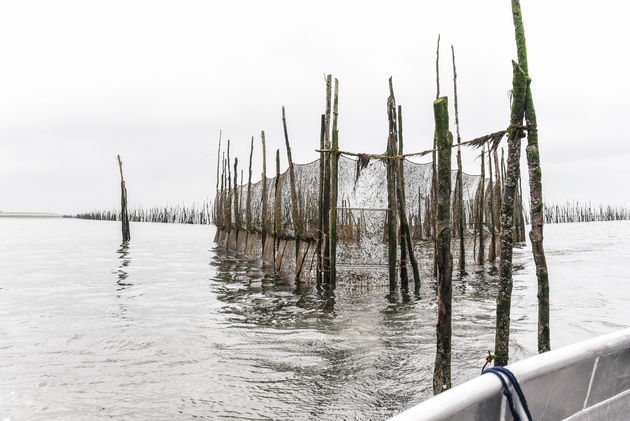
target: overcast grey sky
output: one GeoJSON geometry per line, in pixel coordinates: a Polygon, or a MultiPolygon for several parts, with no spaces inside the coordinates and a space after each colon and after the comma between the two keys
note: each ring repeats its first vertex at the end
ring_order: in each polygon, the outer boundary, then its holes
{"type": "MultiPolygon", "coordinates": [[[[280,106],[285,105],[295,162],[315,160],[319,137],[319,117],[324,108],[324,73],[332,73],[340,80],[339,145],[345,150],[383,152],[387,133],[386,105],[388,76],[393,76],[397,101],[403,108],[407,152],[429,149],[433,131],[432,101],[435,97],[435,43],[438,32],[442,34],[441,93],[452,96],[450,43],[456,48],[462,138],[468,139],[505,128],[509,122],[508,91],[511,87],[511,59],[516,58],[510,0],[315,2],[293,1],[17,1],[0,2],[0,210],[74,212],[119,207],[119,183],[115,155],[122,154],[131,206],[200,202],[214,194],[217,138],[221,128],[242,163],[246,163],[251,135],[256,139],[254,174],[260,174],[260,129],[267,133],[269,160],[278,147],[285,165],[280,106]]],[[[630,145],[626,125],[630,87],[628,80],[627,18],[630,7],[625,1],[522,1],[533,93],[538,112],[544,195],[551,201],[573,199],[630,204],[626,183],[630,176],[630,145]]],[[[475,153],[465,151],[465,172],[479,173],[475,153]]]]}

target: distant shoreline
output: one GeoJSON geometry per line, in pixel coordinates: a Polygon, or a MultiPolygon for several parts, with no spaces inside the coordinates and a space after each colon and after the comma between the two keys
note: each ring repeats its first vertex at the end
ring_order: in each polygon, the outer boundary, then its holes
{"type": "Polygon", "coordinates": [[[34,218],[56,218],[69,217],[71,216],[66,216],[59,214],[54,213],[38,212],[0,212],[0,217],[11,217],[34,218]]]}

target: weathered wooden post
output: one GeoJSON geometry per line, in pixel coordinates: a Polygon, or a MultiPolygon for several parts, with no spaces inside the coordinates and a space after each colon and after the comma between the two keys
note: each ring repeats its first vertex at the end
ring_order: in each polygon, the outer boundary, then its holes
{"type": "Polygon", "coordinates": [[[457,78],[454,48],[451,44],[452,55],[453,73],[454,99],[454,103],[456,130],[458,147],[457,154],[457,163],[458,167],[457,174],[457,183],[459,187],[456,200],[457,200],[458,216],[456,223],[458,227],[459,239],[459,258],[458,263],[460,271],[465,271],[465,240],[464,242],[465,226],[464,222],[465,216],[465,212],[463,204],[463,176],[461,154],[461,146],[458,146],[461,142],[460,130],[458,114],[457,78]]]}
{"type": "Polygon", "coordinates": [[[509,346],[512,276],[512,263],[514,239],[514,207],[515,197],[520,170],[520,147],[523,134],[522,127],[523,116],[526,100],[526,94],[527,76],[517,63],[513,62],[513,95],[510,125],[508,129],[508,158],[503,195],[503,202],[501,210],[501,248],[499,272],[499,289],[497,297],[495,352],[495,365],[505,366],[509,360],[509,346]]]}
{"type": "MultiPolygon", "coordinates": [[[[437,140],[437,134],[434,134],[434,140],[432,156],[432,173],[431,196],[431,231],[433,240],[434,250],[433,273],[436,277],[438,270],[437,265],[437,237],[436,233],[437,215],[436,217],[437,209],[437,171],[436,160],[437,140]]],[[[439,67],[440,34],[438,34],[436,53],[436,83],[437,87],[436,92],[436,101],[440,96],[439,67]]]]}
{"type": "Polygon", "coordinates": [[[233,192],[234,204],[233,209],[234,215],[235,237],[235,245],[238,244],[238,238],[239,232],[241,228],[241,222],[239,206],[239,200],[238,177],[238,157],[234,157],[234,183],[233,187],[234,193],[233,192]]]}
{"type": "Polygon", "coordinates": [[[338,182],[338,132],[337,128],[338,112],[338,81],[335,77],[333,112],[332,133],[332,144],[330,168],[330,212],[329,225],[330,257],[330,282],[334,285],[336,281],[336,243],[337,239],[336,234],[337,214],[338,196],[337,198],[338,182]]]}
{"type": "Polygon", "coordinates": [[[490,242],[488,254],[488,260],[493,263],[495,262],[496,258],[496,244],[495,225],[495,221],[494,190],[495,190],[493,182],[492,167],[492,160],[491,151],[489,147],[488,150],[489,177],[490,219],[490,242]]]}
{"type": "Polygon", "coordinates": [[[450,250],[451,233],[450,228],[451,169],[452,134],[449,132],[448,109],[447,97],[440,97],[434,103],[434,110],[438,151],[437,214],[437,230],[436,235],[437,243],[438,291],[438,317],[436,329],[437,342],[433,384],[434,394],[438,394],[451,387],[451,312],[453,259],[450,250]]]}
{"type": "MultiPolygon", "coordinates": [[[[324,152],[320,152],[319,165],[320,163],[319,180],[318,203],[318,227],[316,251],[317,262],[316,269],[316,283],[319,285],[322,281],[323,269],[322,248],[322,244],[324,240],[323,231],[323,224],[324,218],[323,214],[325,210],[323,202],[324,172],[324,166],[325,156],[324,152]]],[[[325,149],[325,115],[321,114],[320,133],[320,150],[325,149]]]]}
{"type": "Polygon", "coordinates": [[[276,257],[279,246],[280,241],[281,229],[281,195],[280,174],[280,152],[278,148],[276,151],[276,168],[275,189],[274,212],[274,245],[273,252],[274,272],[278,269],[276,266],[276,257]]]}
{"type": "MultiPolygon", "coordinates": [[[[323,210],[323,229],[324,245],[323,268],[323,282],[326,283],[330,282],[330,252],[329,227],[330,191],[330,153],[326,152],[324,155],[324,169],[323,210]]],[[[326,82],[326,105],[325,128],[325,149],[329,151],[331,147],[330,136],[331,105],[332,85],[332,75],[327,75],[326,82]]]]}
{"type": "Polygon", "coordinates": [[[387,104],[389,131],[387,150],[386,154],[390,157],[387,161],[387,179],[388,209],[387,213],[388,221],[388,253],[389,281],[390,291],[394,292],[396,288],[397,268],[397,241],[398,231],[396,213],[397,206],[396,193],[396,175],[395,162],[393,158],[396,154],[397,149],[396,146],[397,139],[396,128],[396,116],[395,99],[393,93],[392,80],[391,76],[389,80],[390,94],[387,104]]]}
{"type": "Polygon", "coordinates": [[[265,136],[264,131],[261,131],[262,155],[262,200],[261,221],[261,225],[262,231],[261,236],[262,246],[261,255],[264,259],[264,254],[266,238],[269,232],[268,213],[267,179],[266,168],[266,155],[265,136]]]}
{"type": "Polygon", "coordinates": [[[124,243],[130,241],[130,234],[129,219],[127,201],[127,192],[125,183],[123,175],[122,164],[121,160],[120,155],[117,155],[117,158],[119,166],[121,181],[121,211],[122,233],[122,239],[124,243]]]}
{"type": "Polygon", "coordinates": [[[479,239],[479,243],[477,261],[480,264],[484,264],[485,255],[484,246],[484,214],[485,192],[485,168],[484,164],[485,158],[485,147],[482,147],[481,156],[481,174],[479,188],[479,211],[478,221],[479,239]]]}
{"type": "Polygon", "coordinates": [[[216,183],[216,187],[215,200],[213,206],[213,213],[212,218],[214,223],[218,226],[218,207],[220,203],[220,198],[219,194],[220,192],[219,188],[220,182],[219,176],[220,177],[221,152],[221,144],[222,130],[220,130],[220,134],[219,138],[217,154],[217,166],[216,183]]]}
{"type": "MultiPolygon", "coordinates": [[[[251,189],[252,167],[253,150],[254,142],[254,138],[252,135],[250,146],[249,168],[248,183],[246,205],[246,216],[247,236],[249,236],[249,233],[253,232],[252,210],[251,207],[251,189]]],[[[247,238],[246,241],[247,244],[247,238]]]]}
{"type": "Polygon", "coordinates": [[[299,217],[297,197],[295,182],[295,177],[291,152],[286,122],[285,111],[285,107],[282,105],[282,119],[289,170],[289,177],[292,208],[292,216],[294,228],[295,240],[295,266],[297,272],[299,261],[299,250],[300,240],[302,236],[301,222],[299,217]]]}
{"type": "Polygon", "coordinates": [[[226,249],[229,244],[229,234],[231,230],[232,226],[232,195],[231,180],[230,157],[230,140],[228,139],[226,167],[227,169],[227,179],[226,188],[225,215],[224,217],[226,229],[226,233],[228,240],[226,243],[226,249]]]}
{"type": "Polygon", "coordinates": [[[401,158],[398,167],[397,193],[400,212],[401,236],[401,261],[404,260],[402,253],[404,245],[411,265],[414,277],[414,287],[415,291],[419,291],[420,285],[420,281],[419,268],[413,247],[412,237],[407,216],[406,199],[404,171],[404,157],[402,157],[404,152],[403,142],[402,106],[398,104],[398,154],[401,158]]]}
{"type": "MultiPolygon", "coordinates": [[[[525,114],[528,130],[528,144],[526,148],[526,153],[529,172],[530,194],[530,213],[531,225],[530,236],[533,256],[536,267],[538,286],[538,351],[542,353],[550,350],[549,315],[549,288],[548,273],[543,244],[543,229],[544,217],[543,213],[542,174],[540,164],[540,155],[538,145],[538,135],[536,114],[530,84],[527,84],[527,102],[525,114]]],[[[527,75],[528,73],[528,64],[524,28],[519,0],[512,0],[512,8],[519,65],[527,75]]]]}

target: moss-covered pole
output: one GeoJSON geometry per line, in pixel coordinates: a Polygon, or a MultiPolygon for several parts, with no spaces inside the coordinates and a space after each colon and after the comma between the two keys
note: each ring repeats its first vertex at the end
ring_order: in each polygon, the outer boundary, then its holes
{"type": "Polygon", "coordinates": [[[481,173],[479,187],[479,211],[478,219],[479,241],[477,261],[480,264],[484,264],[485,257],[484,242],[484,220],[485,188],[485,147],[482,147],[481,156],[481,173]]]}
{"type": "MultiPolygon", "coordinates": [[[[396,213],[397,208],[396,191],[396,174],[395,163],[393,159],[387,159],[387,185],[388,209],[387,213],[388,221],[388,255],[389,281],[390,291],[394,292],[396,288],[397,268],[397,241],[398,231],[396,213]]],[[[396,112],[395,99],[393,94],[392,77],[389,78],[390,93],[387,104],[387,110],[389,126],[389,131],[386,155],[391,156],[395,156],[397,151],[396,144],[397,140],[396,127],[396,112]]]]}
{"type": "Polygon", "coordinates": [[[499,271],[499,288],[497,299],[495,350],[495,365],[505,366],[509,360],[509,345],[512,278],[512,263],[514,239],[514,204],[520,170],[520,149],[523,133],[521,128],[526,99],[527,74],[513,61],[513,95],[510,125],[508,129],[508,154],[500,221],[501,225],[501,249],[499,271]]]}
{"type": "Polygon", "coordinates": [[[212,217],[216,226],[217,223],[218,215],[218,211],[220,203],[220,192],[219,188],[221,180],[220,181],[221,173],[220,175],[221,159],[221,142],[222,132],[220,129],[220,134],[219,138],[217,154],[217,162],[216,185],[216,189],[215,198],[213,206],[213,213],[212,217]]]}
{"type": "Polygon", "coordinates": [[[232,226],[232,189],[231,185],[230,152],[230,139],[228,139],[227,152],[226,162],[227,174],[227,178],[226,191],[227,195],[225,205],[225,222],[226,230],[228,234],[228,239],[232,226]]]}
{"type": "Polygon", "coordinates": [[[251,190],[252,168],[252,163],[254,142],[254,138],[252,135],[250,146],[249,166],[247,195],[246,202],[246,218],[247,232],[248,234],[253,231],[252,211],[251,206],[251,190]]]}
{"type": "Polygon", "coordinates": [[[261,256],[264,256],[264,251],[265,247],[266,237],[269,232],[268,217],[268,207],[267,184],[266,161],[266,154],[265,135],[264,131],[261,131],[262,155],[262,199],[261,222],[261,239],[262,241],[261,256]]]}
{"type": "Polygon", "coordinates": [[[219,190],[219,178],[220,174],[219,172],[221,153],[221,146],[222,130],[220,130],[220,131],[217,154],[217,166],[216,185],[217,194],[219,190]]]}
{"type": "MultiPolygon", "coordinates": [[[[437,277],[437,248],[436,225],[437,223],[436,218],[437,208],[436,210],[437,202],[437,171],[436,160],[437,140],[437,134],[434,134],[434,140],[432,156],[432,171],[431,194],[431,230],[434,248],[433,275],[437,277]]],[[[439,67],[440,36],[438,33],[436,53],[436,83],[437,87],[436,92],[436,101],[440,96],[439,67]]]]}
{"type": "Polygon", "coordinates": [[[117,155],[121,180],[121,211],[122,233],[122,241],[126,242],[130,241],[130,233],[128,209],[127,200],[127,192],[125,183],[123,175],[122,164],[121,160],[120,155],[117,155]]]}
{"type": "MultiPolygon", "coordinates": [[[[330,283],[330,252],[329,229],[330,189],[330,153],[326,152],[324,155],[324,171],[323,194],[323,230],[324,244],[323,265],[322,269],[323,273],[323,283],[330,283]]],[[[330,136],[331,110],[332,90],[332,75],[328,74],[326,78],[326,102],[325,125],[325,147],[328,151],[331,147],[330,136]]]]}
{"type": "Polygon", "coordinates": [[[335,285],[336,279],[336,245],[337,239],[336,234],[338,191],[338,132],[337,128],[338,118],[338,89],[339,83],[335,77],[333,111],[332,134],[332,147],[330,167],[330,207],[329,230],[330,254],[330,282],[335,285]]]}
{"type": "Polygon", "coordinates": [[[298,204],[295,182],[295,177],[291,152],[286,122],[285,107],[282,105],[282,119],[285,141],[289,170],[291,200],[292,206],[292,216],[294,228],[295,240],[295,256],[296,270],[297,272],[299,257],[299,247],[302,236],[301,222],[299,217],[298,204]]]}
{"type": "Polygon", "coordinates": [[[436,234],[438,247],[437,252],[438,280],[438,315],[436,329],[437,343],[433,382],[433,388],[434,394],[438,394],[451,387],[451,318],[452,282],[453,259],[450,250],[451,235],[450,226],[451,172],[452,135],[448,129],[449,124],[448,117],[448,103],[446,97],[440,97],[434,103],[434,112],[438,150],[437,215],[436,234]]]}
{"type": "MultiPolygon", "coordinates": [[[[494,196],[496,200],[496,205],[494,210],[495,214],[495,227],[500,228],[500,212],[502,205],[503,181],[501,177],[501,173],[497,150],[495,148],[493,155],[495,167],[495,181],[494,196]]],[[[500,241],[495,241],[495,256],[500,255],[500,241]]]]}
{"type": "MultiPolygon", "coordinates": [[[[318,226],[316,250],[317,265],[316,266],[316,283],[319,285],[322,281],[322,273],[323,264],[322,257],[322,245],[324,240],[323,231],[323,224],[324,218],[323,214],[325,210],[323,203],[324,168],[324,153],[321,151],[319,161],[320,166],[319,173],[318,206],[318,226]]],[[[320,150],[324,150],[325,146],[325,115],[322,113],[320,124],[320,150]]]]}
{"type": "MultiPolygon", "coordinates": [[[[403,160],[401,160],[398,169],[398,192],[399,208],[401,211],[401,236],[405,242],[407,252],[414,276],[414,287],[415,291],[419,291],[420,283],[419,266],[414,252],[412,238],[407,215],[406,200],[405,184],[403,160]]],[[[402,107],[398,104],[398,154],[403,156],[403,135],[402,112],[402,107]]],[[[401,261],[402,259],[402,246],[401,248],[401,261]]]]}
{"type": "Polygon", "coordinates": [[[238,177],[238,157],[234,157],[234,183],[233,187],[234,191],[233,198],[234,196],[234,207],[233,205],[234,213],[234,222],[236,233],[236,239],[238,239],[239,232],[241,228],[241,219],[239,205],[239,200],[238,177]]]}
{"type": "Polygon", "coordinates": [[[273,219],[274,223],[274,243],[273,252],[274,272],[277,269],[276,264],[276,257],[279,246],[281,231],[281,196],[280,173],[280,152],[278,148],[276,151],[276,175],[275,180],[274,211],[274,215],[273,219]]]}
{"type": "Polygon", "coordinates": [[[454,103],[456,130],[458,147],[457,154],[457,164],[458,168],[457,173],[457,183],[459,187],[457,194],[458,219],[455,223],[458,225],[459,239],[459,257],[458,262],[460,272],[465,270],[465,244],[464,237],[465,231],[464,222],[465,214],[464,216],[463,193],[463,175],[461,155],[461,148],[459,145],[461,141],[458,113],[457,77],[454,48],[451,44],[452,55],[453,75],[454,99],[454,103]]]}
{"type": "Polygon", "coordinates": [[[490,241],[488,255],[488,260],[493,263],[495,262],[496,258],[496,246],[495,223],[495,216],[494,212],[495,208],[494,203],[494,189],[492,169],[492,160],[491,151],[489,147],[488,152],[489,176],[489,194],[490,216],[490,241]]]}
{"type": "MultiPolygon", "coordinates": [[[[538,351],[542,353],[550,350],[549,315],[549,288],[548,273],[543,244],[543,229],[544,217],[543,210],[542,177],[538,144],[538,136],[536,114],[530,84],[527,88],[527,100],[525,117],[528,129],[528,144],[526,148],[526,153],[529,172],[530,194],[530,210],[531,226],[530,237],[536,269],[538,284],[538,351]]],[[[525,35],[519,0],[512,0],[512,7],[519,64],[525,73],[529,74],[528,67],[525,35]]]]}

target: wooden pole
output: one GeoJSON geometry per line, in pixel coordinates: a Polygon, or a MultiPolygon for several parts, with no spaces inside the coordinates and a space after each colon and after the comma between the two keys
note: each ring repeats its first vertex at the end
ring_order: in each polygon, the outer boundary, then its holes
{"type": "Polygon", "coordinates": [[[495,208],[494,203],[494,186],[492,176],[492,158],[490,149],[488,149],[489,178],[489,187],[490,221],[490,242],[488,254],[488,260],[493,263],[495,262],[496,258],[496,246],[495,223],[495,216],[494,212],[495,208]]]}
{"type": "MultiPolygon", "coordinates": [[[[397,206],[396,193],[396,177],[395,162],[392,160],[387,160],[387,169],[388,217],[388,254],[389,280],[390,292],[394,292],[396,288],[397,268],[397,241],[398,231],[396,213],[397,206]]],[[[397,140],[396,127],[396,109],[391,76],[389,80],[390,94],[387,105],[389,128],[389,132],[387,148],[387,155],[392,156],[396,155],[396,144],[397,140]]]]}
{"type": "MultiPolygon", "coordinates": [[[[498,153],[495,148],[493,155],[495,167],[495,183],[494,196],[496,199],[496,205],[494,210],[495,214],[495,225],[499,230],[499,236],[500,234],[500,211],[502,206],[503,186],[503,181],[501,177],[501,172],[499,163],[498,158],[498,153]]],[[[495,241],[495,256],[500,255],[500,241],[495,241]]]]}
{"type": "MultiPolygon", "coordinates": [[[[323,207],[324,211],[323,213],[324,245],[323,268],[323,283],[330,283],[330,254],[329,227],[330,191],[330,153],[324,153],[324,160],[323,207]]],[[[327,75],[326,82],[326,103],[325,126],[325,145],[326,149],[330,149],[331,145],[330,140],[331,101],[332,89],[332,75],[327,75]]]]}
{"type": "MultiPolygon", "coordinates": [[[[544,209],[542,187],[542,174],[540,164],[540,153],[538,145],[538,134],[536,113],[530,84],[528,82],[526,97],[525,117],[528,129],[526,153],[528,166],[530,190],[530,215],[531,225],[530,236],[533,257],[535,262],[538,285],[538,349],[539,353],[551,350],[550,339],[549,312],[549,287],[548,272],[543,244],[544,209]]],[[[525,35],[520,4],[520,0],[512,0],[512,8],[519,65],[527,75],[528,73],[528,64],[525,35]]]]}
{"type": "Polygon", "coordinates": [[[227,155],[227,163],[226,161],[227,175],[228,177],[226,186],[227,186],[226,210],[225,217],[226,230],[229,238],[229,234],[231,230],[232,226],[232,189],[231,185],[230,152],[230,141],[228,138],[227,155]]]}
{"type": "Polygon", "coordinates": [[[434,110],[436,130],[436,135],[438,146],[438,178],[437,231],[436,235],[438,247],[437,257],[438,275],[438,319],[436,329],[437,343],[433,382],[433,389],[435,395],[451,388],[451,320],[452,280],[453,259],[450,250],[451,233],[450,228],[451,171],[451,153],[453,140],[452,135],[448,130],[448,103],[446,97],[441,97],[434,102],[434,110]]]}
{"type": "Polygon", "coordinates": [[[481,174],[479,186],[479,212],[478,219],[479,241],[477,261],[480,264],[484,264],[485,257],[484,232],[484,215],[485,193],[485,147],[482,147],[481,156],[481,174]]]}
{"type": "Polygon", "coordinates": [[[276,256],[279,246],[281,231],[281,196],[280,173],[280,152],[278,148],[276,151],[276,168],[275,189],[274,212],[274,248],[273,252],[274,270],[275,272],[278,268],[276,266],[276,256]]]}
{"type": "Polygon", "coordinates": [[[130,241],[130,233],[128,209],[127,200],[127,192],[125,183],[123,175],[122,164],[121,160],[120,155],[117,155],[121,180],[121,211],[122,233],[122,239],[123,243],[130,241]]]}
{"type": "Polygon", "coordinates": [[[213,209],[213,219],[216,225],[217,221],[216,221],[218,213],[218,207],[220,200],[219,192],[220,178],[219,180],[220,175],[221,153],[221,147],[222,129],[220,131],[217,154],[217,165],[216,184],[216,188],[215,199],[213,209]]]}
{"type": "MultiPolygon", "coordinates": [[[[401,235],[401,263],[404,259],[402,253],[403,247],[406,251],[412,268],[414,279],[414,287],[415,291],[419,291],[420,283],[419,266],[414,251],[411,233],[407,216],[406,199],[404,171],[404,159],[401,159],[398,168],[398,175],[397,190],[400,213],[401,235]]],[[[401,105],[398,105],[398,151],[399,155],[403,155],[403,136],[402,109],[401,105]]],[[[401,281],[402,283],[402,274],[401,281]]]]}
{"type": "Polygon", "coordinates": [[[526,100],[527,74],[513,61],[513,96],[510,126],[508,140],[508,158],[503,196],[503,204],[501,210],[501,248],[499,274],[499,289],[497,297],[496,331],[495,346],[495,365],[505,366],[509,360],[509,345],[512,278],[512,263],[514,239],[514,202],[520,170],[520,152],[522,129],[518,128],[522,126],[523,116],[526,100]]]}
{"type": "Polygon", "coordinates": [[[254,142],[254,138],[252,135],[250,146],[249,168],[247,196],[246,203],[246,216],[247,234],[253,232],[252,210],[251,207],[251,190],[252,168],[252,163],[254,142]]]}
{"type": "MultiPolygon", "coordinates": [[[[436,229],[437,219],[436,215],[437,197],[437,172],[436,161],[437,139],[437,134],[434,134],[434,140],[432,156],[432,172],[431,195],[431,227],[434,249],[433,274],[437,277],[437,246],[436,229]]],[[[438,34],[436,53],[436,83],[437,87],[436,92],[436,100],[440,98],[439,66],[440,35],[440,34],[438,34]]]]}
{"type": "MultiPolygon", "coordinates": [[[[316,281],[317,285],[320,285],[322,281],[323,268],[322,249],[322,244],[324,240],[323,231],[324,227],[323,226],[325,208],[323,203],[324,169],[325,154],[320,151],[319,165],[320,163],[319,181],[318,204],[318,215],[319,213],[316,252],[317,261],[316,270],[316,281]]],[[[320,148],[325,149],[325,115],[321,114],[320,131],[320,148]]]]}
{"type": "Polygon", "coordinates": [[[330,254],[329,262],[330,270],[330,282],[334,285],[336,281],[336,243],[337,239],[336,234],[338,193],[338,132],[337,128],[338,112],[338,89],[339,83],[335,77],[332,130],[332,147],[330,169],[330,207],[329,230],[330,254]]]}
{"type": "Polygon", "coordinates": [[[233,196],[234,200],[234,207],[233,205],[234,213],[234,224],[236,233],[235,236],[237,242],[239,233],[241,226],[241,220],[239,206],[239,201],[238,178],[238,157],[234,157],[234,184],[233,186],[234,192],[233,196]]]}
{"type": "Polygon", "coordinates": [[[261,233],[262,245],[261,256],[265,257],[264,256],[264,251],[265,247],[266,237],[269,232],[268,213],[268,201],[267,184],[266,161],[266,156],[265,135],[264,131],[261,131],[262,155],[262,200],[261,221],[262,235],[261,233]]]}
{"type": "Polygon", "coordinates": [[[454,48],[451,44],[452,55],[453,73],[454,99],[454,103],[456,130],[458,147],[457,156],[457,163],[458,167],[457,174],[457,183],[459,187],[457,194],[458,219],[456,222],[458,227],[459,239],[459,258],[458,263],[460,271],[465,271],[465,240],[464,242],[465,226],[464,221],[465,217],[464,213],[465,213],[463,202],[463,176],[461,154],[461,148],[459,145],[461,141],[458,113],[457,77],[454,48]]]}
{"type": "Polygon", "coordinates": [[[291,199],[292,207],[292,216],[294,228],[295,240],[295,253],[296,275],[297,274],[299,259],[299,250],[300,240],[302,236],[301,222],[299,217],[298,204],[295,182],[295,177],[293,164],[286,122],[285,107],[282,105],[282,118],[285,141],[289,170],[291,199]]]}

